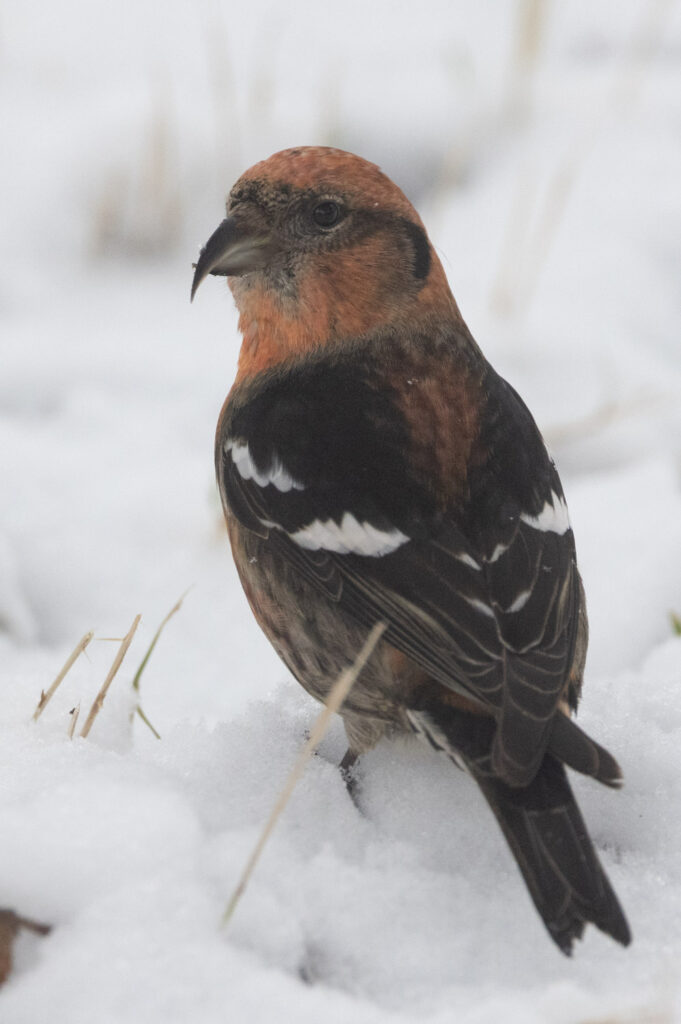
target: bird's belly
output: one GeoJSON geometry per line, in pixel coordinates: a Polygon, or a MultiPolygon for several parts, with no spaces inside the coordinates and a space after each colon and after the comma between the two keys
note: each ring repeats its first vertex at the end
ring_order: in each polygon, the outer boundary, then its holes
{"type": "MultiPolygon", "coordinates": [[[[228,527],[235,563],[247,598],[256,619],[277,652],[301,685],[317,700],[324,701],[339,674],[351,664],[365,641],[369,629],[342,612],[334,601],[308,583],[268,541],[245,529],[230,516],[228,527]]],[[[386,732],[411,730],[404,711],[410,702],[410,694],[421,681],[422,672],[387,644],[380,644],[356,682],[341,712],[349,733],[364,733],[353,746],[368,749],[386,732]]]]}

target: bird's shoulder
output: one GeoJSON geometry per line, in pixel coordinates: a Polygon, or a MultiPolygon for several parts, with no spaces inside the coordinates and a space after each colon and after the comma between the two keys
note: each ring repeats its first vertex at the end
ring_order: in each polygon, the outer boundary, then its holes
{"type": "Polygon", "coordinates": [[[245,446],[255,471],[251,479],[273,479],[274,491],[283,478],[270,473],[270,467],[281,465],[304,489],[329,499],[333,490],[361,503],[361,496],[405,524],[409,521],[430,519],[452,502],[463,498],[467,483],[468,460],[477,435],[484,360],[472,358],[455,336],[438,331],[421,335],[377,337],[336,352],[331,345],[302,359],[292,360],[242,382],[232,391],[222,413],[216,437],[217,472],[234,450],[242,459],[245,446]]]}
{"type": "Polygon", "coordinates": [[[565,505],[559,477],[531,415],[515,391],[492,369],[470,338],[450,329],[405,338],[386,336],[337,353],[329,347],[303,360],[293,360],[242,382],[231,392],[223,410],[216,435],[216,465],[223,498],[241,508],[238,491],[253,491],[276,524],[288,530],[317,518],[340,520],[346,512],[381,529],[389,525],[413,537],[433,536],[443,523],[449,530],[454,524],[484,556],[491,556],[522,516],[547,523],[548,506],[556,505],[559,518],[565,505]]]}

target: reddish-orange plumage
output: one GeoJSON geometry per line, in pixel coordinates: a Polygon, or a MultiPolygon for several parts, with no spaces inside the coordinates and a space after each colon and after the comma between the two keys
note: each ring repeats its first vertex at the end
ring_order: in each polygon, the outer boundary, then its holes
{"type": "MultiPolygon", "coordinates": [[[[430,246],[431,269],[422,288],[415,295],[404,287],[405,267],[395,258],[394,237],[387,226],[384,230],[360,239],[345,251],[319,255],[299,279],[295,300],[270,289],[265,282],[251,283],[245,289],[240,278],[229,279],[240,311],[239,326],[243,337],[237,381],[257,374],[285,359],[338,342],[360,338],[391,325],[404,334],[431,316],[459,318],[459,313],[437,255],[430,246]]],[[[304,190],[314,189],[321,195],[342,192],[375,213],[403,217],[423,228],[419,216],[399,188],[376,166],[347,152],[323,147],[285,150],[249,169],[234,186],[233,195],[250,184],[259,186],[265,194],[274,193],[283,186],[304,190]]]]}
{"type": "Polygon", "coordinates": [[[257,163],[243,173],[232,190],[238,191],[244,183],[266,181],[276,186],[281,184],[294,189],[313,190],[320,194],[353,191],[361,196],[364,206],[385,208],[405,216],[417,216],[412,205],[397,185],[374,164],[349,152],[332,147],[309,146],[289,148],[276,153],[267,159],[257,163]]]}

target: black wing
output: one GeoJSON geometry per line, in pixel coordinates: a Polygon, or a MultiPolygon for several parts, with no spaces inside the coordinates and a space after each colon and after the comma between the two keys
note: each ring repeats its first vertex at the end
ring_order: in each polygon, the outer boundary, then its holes
{"type": "Polygon", "coordinates": [[[216,460],[222,498],[243,526],[269,539],[308,581],[367,627],[382,618],[387,624],[387,639],[440,682],[490,709],[498,721],[494,752],[495,768],[506,781],[521,785],[532,777],[543,755],[558,702],[563,697],[573,660],[581,590],[575,563],[574,544],[559,479],[530,414],[512,389],[488,368],[479,448],[482,453],[467,483],[467,501],[442,512],[412,470],[407,426],[391,400],[390,392],[351,367],[318,365],[274,379],[226,417],[218,436],[216,460]]]}

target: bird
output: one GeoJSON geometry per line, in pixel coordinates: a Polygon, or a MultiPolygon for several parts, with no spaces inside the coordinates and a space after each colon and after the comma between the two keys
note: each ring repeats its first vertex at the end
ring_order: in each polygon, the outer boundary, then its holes
{"type": "Polygon", "coordinates": [[[242,339],[235,379],[219,417],[214,448],[217,479],[236,569],[254,616],[283,662],[310,695],[324,703],[337,676],[355,657],[373,626],[383,622],[384,632],[340,710],[349,746],[340,766],[348,779],[356,777],[357,759],[383,738],[412,733],[471,775],[496,818],[543,923],[559,949],[568,956],[589,922],[626,947],[632,938],[627,920],[594,847],[568,781],[566,766],[617,789],[623,778],[615,758],[577,726],[572,716],[581,694],[588,637],[585,599],[565,497],[556,466],[525,403],[484,357],[459,311],[440,260],[412,203],[378,165],[333,147],[305,146],[280,151],[245,171],[229,193],[225,216],[194,263],[191,298],[207,275],[225,276],[236,305],[242,339]]]}

